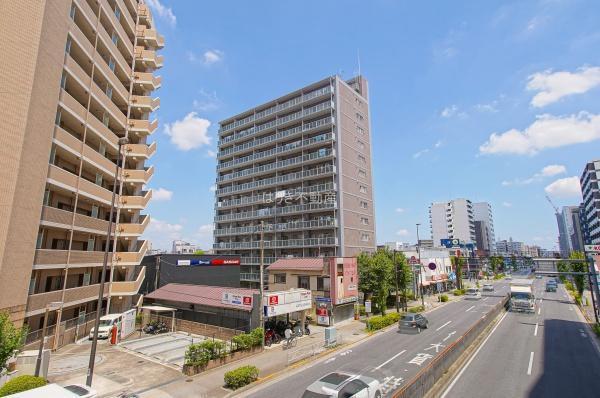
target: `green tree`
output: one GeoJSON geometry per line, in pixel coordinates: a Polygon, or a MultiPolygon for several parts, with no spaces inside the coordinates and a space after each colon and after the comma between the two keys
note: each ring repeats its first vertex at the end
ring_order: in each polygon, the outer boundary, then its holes
{"type": "Polygon", "coordinates": [[[359,289],[364,293],[366,297],[371,297],[381,312],[384,313],[386,309],[386,300],[389,294],[391,286],[394,280],[394,276],[393,263],[387,250],[379,250],[371,255],[366,253],[362,253],[358,256],[359,278],[359,289]]]}
{"type": "MultiPolygon", "coordinates": [[[[567,262],[560,260],[557,264],[557,271],[560,272],[569,272],[570,268],[567,262]]],[[[564,275],[559,275],[559,278],[563,284],[566,280],[566,276],[564,275]]]]}
{"type": "MultiPolygon", "coordinates": [[[[412,270],[408,263],[406,256],[401,252],[393,252],[387,251],[388,255],[391,256],[392,263],[394,264],[395,269],[393,269],[394,274],[394,278],[397,278],[398,289],[400,293],[400,297],[396,297],[396,299],[400,299],[401,307],[406,311],[408,308],[407,302],[408,290],[410,289],[412,281],[412,270]]],[[[395,289],[396,280],[393,280],[391,288],[395,289]]]]}
{"type": "Polygon", "coordinates": [[[517,261],[516,256],[512,255],[510,260],[512,271],[515,272],[517,271],[517,261]]]}
{"type": "Polygon", "coordinates": [[[205,254],[204,250],[199,249],[197,250],[192,254],[199,255],[203,255],[205,254]]]}
{"type": "MultiPolygon", "coordinates": [[[[569,258],[572,260],[583,260],[581,261],[574,261],[570,263],[570,268],[572,272],[586,272],[586,266],[585,257],[584,253],[579,251],[575,251],[570,254],[569,258]]],[[[578,294],[581,296],[583,293],[585,285],[585,275],[574,275],[573,278],[578,294]]]]}
{"type": "Polygon", "coordinates": [[[0,312],[0,372],[7,368],[7,363],[10,358],[23,347],[26,333],[26,328],[17,328],[10,319],[8,312],[0,312]]]}
{"type": "Polygon", "coordinates": [[[492,271],[494,275],[500,270],[504,262],[504,261],[503,257],[499,256],[491,256],[490,259],[490,266],[492,271]]]}
{"type": "Polygon", "coordinates": [[[462,257],[452,256],[451,261],[455,269],[457,288],[461,290],[463,285],[462,280],[462,271],[465,261],[466,260],[462,257]]]}

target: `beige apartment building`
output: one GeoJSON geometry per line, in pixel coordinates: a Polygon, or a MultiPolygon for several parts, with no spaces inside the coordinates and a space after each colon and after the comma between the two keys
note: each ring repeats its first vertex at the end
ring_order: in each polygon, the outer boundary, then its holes
{"type": "Polygon", "coordinates": [[[49,324],[73,320],[95,311],[105,247],[109,244],[109,272],[104,293],[105,303],[112,312],[128,309],[145,275],[145,270],[135,271],[147,249],[147,242],[139,239],[150,219],[142,213],[152,195],[143,188],[153,174],[155,168],[144,165],[157,149],[148,139],[158,125],[149,115],[159,107],[159,100],[151,95],[161,85],[161,79],[152,73],[162,66],[163,58],[155,52],[163,46],[164,40],[157,32],[147,5],[135,0],[21,0],[0,2],[0,47],[3,53],[0,63],[0,111],[4,123],[0,141],[0,310],[8,310],[16,321],[26,323],[32,331],[40,328],[46,305],[55,301],[64,302],[62,309],[49,315],[49,324]],[[114,213],[115,225],[109,240],[107,234],[113,187],[117,191],[114,213]],[[122,136],[129,140],[121,149],[123,159],[118,170],[119,140],[122,136]]]}
{"type": "Polygon", "coordinates": [[[213,247],[215,254],[232,254],[241,256],[242,268],[241,279],[244,286],[255,287],[259,281],[260,245],[261,222],[265,222],[263,244],[266,267],[280,258],[297,257],[352,257],[363,251],[374,251],[376,246],[373,197],[370,119],[367,81],[361,75],[346,81],[337,76],[331,76],[220,122],[218,153],[215,226],[213,247]]]}

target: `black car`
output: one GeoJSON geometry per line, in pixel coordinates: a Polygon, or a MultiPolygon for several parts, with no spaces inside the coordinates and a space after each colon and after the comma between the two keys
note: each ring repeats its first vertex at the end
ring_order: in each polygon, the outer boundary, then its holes
{"type": "Polygon", "coordinates": [[[422,315],[417,313],[415,314],[409,313],[401,316],[399,320],[399,331],[404,332],[415,332],[420,333],[422,329],[428,329],[428,320],[422,315]]]}

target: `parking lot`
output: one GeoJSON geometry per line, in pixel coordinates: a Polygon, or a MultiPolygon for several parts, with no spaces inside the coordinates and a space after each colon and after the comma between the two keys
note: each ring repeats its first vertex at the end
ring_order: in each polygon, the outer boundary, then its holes
{"type": "Polygon", "coordinates": [[[166,364],[176,366],[180,368],[183,366],[185,351],[190,344],[202,342],[207,337],[176,332],[174,333],[162,334],[123,342],[119,344],[120,347],[154,359],[166,364]]]}

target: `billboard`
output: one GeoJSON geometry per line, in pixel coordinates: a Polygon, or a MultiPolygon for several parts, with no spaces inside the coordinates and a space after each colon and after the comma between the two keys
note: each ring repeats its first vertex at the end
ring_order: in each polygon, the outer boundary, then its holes
{"type": "Polygon", "coordinates": [[[248,308],[252,307],[252,295],[247,295],[249,294],[244,295],[231,292],[224,291],[222,294],[222,303],[225,304],[244,307],[244,308],[248,308]]]}
{"type": "Polygon", "coordinates": [[[275,316],[308,309],[312,308],[312,295],[310,290],[302,289],[292,289],[294,290],[270,292],[264,294],[264,304],[265,302],[264,312],[266,316],[275,316]]]}
{"type": "Polygon", "coordinates": [[[229,265],[240,265],[240,259],[229,259],[225,258],[225,259],[220,258],[214,259],[205,259],[199,258],[201,259],[185,259],[177,260],[176,266],[206,266],[229,265]]]}

